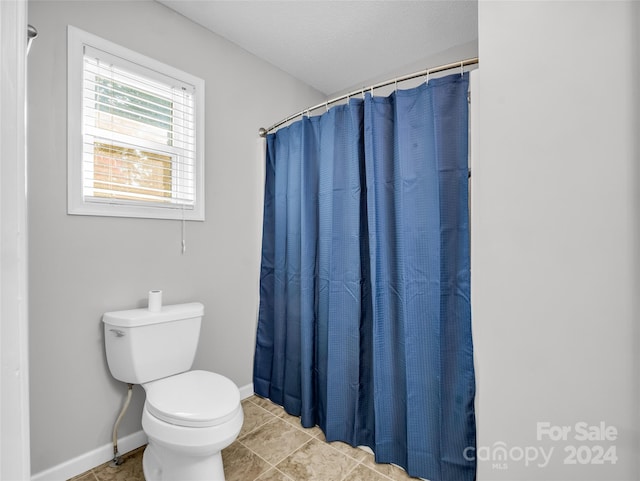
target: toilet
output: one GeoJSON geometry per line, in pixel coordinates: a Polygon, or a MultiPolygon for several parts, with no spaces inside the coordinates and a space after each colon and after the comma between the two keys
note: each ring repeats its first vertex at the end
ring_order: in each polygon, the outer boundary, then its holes
{"type": "Polygon", "coordinates": [[[212,372],[191,369],[197,348],[204,308],[200,302],[163,306],[157,313],[145,308],[104,313],[103,318],[107,360],[112,377],[126,383],[143,385],[146,395],[142,418],[142,427],[149,441],[143,455],[143,470],[146,481],[225,481],[221,451],[237,438],[243,423],[243,415],[238,388],[230,379],[212,372]]]}

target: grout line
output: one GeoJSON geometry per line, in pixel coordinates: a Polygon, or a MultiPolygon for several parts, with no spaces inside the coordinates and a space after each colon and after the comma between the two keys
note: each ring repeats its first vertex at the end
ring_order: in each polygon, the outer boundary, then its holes
{"type": "MultiPolygon", "coordinates": [[[[286,423],[305,433],[313,439],[319,440],[341,454],[356,462],[354,466],[347,474],[344,479],[360,464],[366,468],[373,471],[380,476],[391,481],[396,481],[395,479],[379,471],[373,467],[368,466],[364,464],[364,460],[366,457],[360,460],[342,451],[335,447],[329,442],[320,438],[320,434],[324,434],[322,430],[316,425],[320,429],[320,433],[313,435],[306,431],[313,428],[304,428],[299,422],[297,423],[289,422],[289,419],[285,417],[300,419],[300,417],[289,414],[280,406],[274,403],[274,405],[282,409],[284,416],[283,416],[279,416],[264,408],[251,400],[256,394],[246,399],[246,401],[250,402],[256,406],[267,412],[276,419],[280,419],[286,423]]],[[[244,446],[261,459],[279,471],[276,466],[312,440],[308,440],[297,448],[291,453],[280,460],[275,465],[267,461],[245,445],[244,446]]],[[[251,433],[272,421],[270,420],[257,427],[249,433],[251,433]]],[[[360,449],[349,445],[348,443],[343,443],[345,444],[353,449],[360,449]]],[[[248,432],[243,438],[249,434],[248,432]]],[[[368,454],[372,454],[362,450],[368,454]]],[[[405,469],[401,468],[406,473],[405,469]]],[[[283,472],[282,474],[286,476],[283,472]]]]}
{"type": "Polygon", "coordinates": [[[286,480],[293,481],[297,481],[292,478],[277,468],[278,467],[273,466],[273,467],[263,473],[262,473],[256,478],[252,481],[259,481],[260,477],[272,470],[277,472],[281,474],[286,480]]]}
{"type": "MultiPolygon", "coordinates": [[[[301,419],[300,416],[296,416],[288,413],[284,408],[284,407],[277,404],[273,402],[266,398],[259,398],[264,399],[272,404],[277,410],[282,412],[280,414],[276,414],[268,410],[262,406],[250,400],[252,398],[246,398],[255,405],[265,410],[274,416],[286,421],[285,417],[291,417],[301,419]]],[[[295,426],[302,430],[309,429],[311,428],[305,428],[299,423],[295,426]]],[[[292,422],[288,424],[293,424],[292,422]]],[[[253,396],[257,397],[256,395],[253,396]]]]}
{"type": "Polygon", "coordinates": [[[317,439],[322,442],[326,444],[333,449],[338,452],[344,455],[360,464],[363,462],[353,456],[342,451],[333,445],[332,443],[337,442],[341,442],[352,449],[359,449],[349,445],[349,444],[342,441],[336,441],[328,442],[328,441],[316,438],[317,439]]]}
{"type": "Polygon", "coordinates": [[[294,481],[295,481],[295,480],[282,471],[277,468],[275,468],[278,472],[282,474],[283,476],[289,480],[294,481]]]}
{"type": "Polygon", "coordinates": [[[295,449],[290,453],[285,456],[281,459],[276,462],[274,466],[275,467],[286,459],[294,454],[307,444],[311,442],[315,438],[309,435],[309,439],[295,449]]]}
{"type": "Polygon", "coordinates": [[[241,445],[247,449],[253,454],[265,462],[271,467],[276,469],[280,471],[277,467],[277,465],[292,455],[315,438],[313,436],[309,436],[309,439],[296,448],[292,451],[277,461],[275,462],[271,462],[266,459],[246,445],[241,440],[237,440],[241,445]]]}
{"type": "Polygon", "coordinates": [[[250,434],[256,431],[266,425],[274,421],[274,419],[278,419],[279,418],[268,411],[262,409],[266,412],[271,415],[272,419],[269,419],[262,423],[262,424],[258,425],[250,431],[249,431],[241,436],[243,437],[239,437],[238,440],[242,439],[246,437],[250,434]]]}
{"type": "Polygon", "coordinates": [[[367,469],[373,471],[378,475],[383,478],[387,479],[391,481],[396,481],[395,479],[390,477],[383,473],[379,471],[374,468],[368,466],[363,463],[365,462],[359,461],[358,464],[360,464],[367,469]]]}
{"type": "Polygon", "coordinates": [[[263,461],[269,466],[265,471],[260,473],[253,481],[257,480],[263,475],[272,469],[275,469],[275,466],[250,448],[244,444],[239,439],[235,441],[238,443],[246,449],[251,453],[263,461]]]}
{"type": "Polygon", "coordinates": [[[351,473],[357,468],[360,463],[358,462],[356,462],[352,468],[341,478],[341,481],[343,481],[348,478],[351,473]]]}
{"type": "MultiPolygon", "coordinates": [[[[392,481],[399,481],[394,478],[375,469],[375,467],[371,467],[364,464],[364,461],[359,461],[358,463],[363,465],[366,468],[373,471],[380,476],[384,478],[388,479],[392,481]]],[[[409,476],[405,469],[392,463],[375,463],[374,459],[374,465],[383,465],[388,464],[402,470],[409,480],[417,479],[415,480],[429,481],[427,480],[422,480],[422,478],[414,478],[409,476]]]]}
{"type": "Polygon", "coordinates": [[[92,470],[91,468],[90,472],[93,476],[95,481],[100,481],[100,479],[93,468],[92,470]]]}
{"type": "Polygon", "coordinates": [[[244,444],[243,444],[241,440],[236,441],[248,450],[257,457],[266,463],[269,467],[268,469],[258,475],[253,481],[257,481],[262,476],[271,470],[275,470],[281,474],[286,478],[291,481],[295,481],[290,477],[286,474],[277,468],[276,464],[280,463],[297,451],[301,447],[305,444],[311,440],[305,442],[304,444],[297,448],[292,452],[280,460],[275,464],[269,461],[253,450],[244,444]]]}
{"type": "MultiPolygon", "coordinates": [[[[244,444],[243,444],[241,440],[236,441],[253,454],[263,461],[268,464],[270,468],[266,470],[268,471],[271,468],[275,468],[276,466],[271,462],[266,459],[260,455],[244,444]]],[[[265,473],[261,473],[261,475],[263,474],[265,473]]]]}

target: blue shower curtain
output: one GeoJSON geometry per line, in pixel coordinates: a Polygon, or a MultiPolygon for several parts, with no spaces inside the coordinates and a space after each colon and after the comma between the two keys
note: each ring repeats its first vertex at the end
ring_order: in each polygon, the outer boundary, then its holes
{"type": "Polygon", "coordinates": [[[378,462],[399,464],[411,475],[435,481],[472,481],[475,477],[475,461],[465,454],[475,447],[474,378],[470,317],[470,289],[467,166],[468,121],[467,104],[468,74],[438,78],[411,90],[399,90],[387,97],[366,96],[335,107],[319,117],[304,118],[267,136],[266,173],[259,317],[254,365],[254,391],[282,405],[289,413],[300,416],[303,427],[320,426],[328,440],[372,447],[378,462]]]}

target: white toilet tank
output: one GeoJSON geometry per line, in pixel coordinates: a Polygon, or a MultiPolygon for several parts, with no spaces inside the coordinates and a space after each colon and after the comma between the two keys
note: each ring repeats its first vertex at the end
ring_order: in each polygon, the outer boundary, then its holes
{"type": "Polygon", "coordinates": [[[110,312],[103,314],[106,354],[110,371],[114,378],[127,383],[141,384],[187,371],[191,368],[197,348],[204,307],[201,303],[187,303],[183,304],[163,306],[161,312],[151,312],[147,308],[110,312]]]}

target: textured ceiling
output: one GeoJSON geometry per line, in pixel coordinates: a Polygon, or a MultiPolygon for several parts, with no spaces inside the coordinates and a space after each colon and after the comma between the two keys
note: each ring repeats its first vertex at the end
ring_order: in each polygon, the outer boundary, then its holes
{"type": "Polygon", "coordinates": [[[163,4],[207,28],[328,95],[347,89],[390,72],[403,72],[402,69],[457,46],[477,42],[477,2],[473,0],[434,1],[430,0],[405,1],[399,0],[358,1],[344,0],[318,1],[296,0],[157,0],[163,4]]]}

